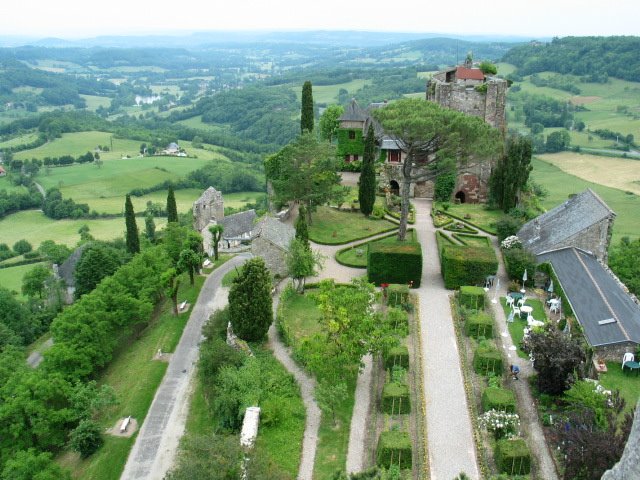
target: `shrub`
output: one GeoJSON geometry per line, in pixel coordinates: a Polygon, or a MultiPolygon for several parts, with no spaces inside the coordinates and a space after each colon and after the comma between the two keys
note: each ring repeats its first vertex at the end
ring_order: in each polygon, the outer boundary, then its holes
{"type": "Polygon", "coordinates": [[[449,201],[455,187],[456,179],[456,173],[445,174],[439,175],[436,179],[434,187],[434,200],[444,202],[449,201]]]}
{"type": "Polygon", "coordinates": [[[504,439],[497,442],[495,453],[495,459],[499,471],[511,475],[525,475],[529,473],[531,468],[531,455],[528,447],[523,439],[504,439]]]}
{"type": "Polygon", "coordinates": [[[488,313],[480,311],[467,314],[465,320],[465,332],[467,336],[477,338],[481,337],[488,338],[493,338],[493,318],[488,313]]]}
{"type": "Polygon", "coordinates": [[[480,310],[484,309],[485,301],[485,293],[484,289],[480,287],[470,286],[461,286],[460,288],[459,301],[460,305],[471,309],[480,310]]]}
{"type": "Polygon", "coordinates": [[[408,432],[400,431],[386,431],[381,433],[378,443],[377,452],[377,465],[387,468],[396,465],[403,469],[410,469],[412,466],[412,453],[411,440],[408,432]]]}
{"type": "Polygon", "coordinates": [[[509,278],[514,280],[522,278],[525,270],[525,268],[528,272],[528,277],[533,280],[533,273],[536,267],[536,262],[535,255],[531,252],[529,250],[516,248],[516,249],[503,250],[503,256],[505,263],[505,267],[509,278]]]}
{"type": "Polygon", "coordinates": [[[101,428],[94,420],[82,420],[76,428],[70,433],[70,446],[76,451],[80,453],[81,458],[87,458],[100,448],[103,442],[101,434],[101,428]]]}
{"type": "Polygon", "coordinates": [[[483,284],[487,275],[493,275],[497,272],[498,262],[495,253],[491,247],[483,247],[459,245],[444,245],[442,251],[442,274],[444,278],[445,287],[449,289],[456,289],[462,286],[479,284],[483,284]]]}
{"type": "Polygon", "coordinates": [[[481,415],[478,419],[480,425],[493,435],[496,440],[504,438],[512,438],[518,433],[520,426],[519,416],[517,414],[494,410],[489,410],[481,415]]]}
{"type": "Polygon", "coordinates": [[[393,307],[400,306],[408,302],[409,294],[409,287],[404,284],[390,284],[387,289],[387,302],[388,306],[393,307]]]}
{"type": "Polygon", "coordinates": [[[515,412],[516,401],[514,393],[510,390],[498,387],[487,387],[482,394],[482,409],[486,412],[490,410],[494,410],[503,411],[511,413],[515,412]]]}
{"type": "Polygon", "coordinates": [[[498,239],[501,242],[508,237],[516,235],[523,223],[522,220],[515,218],[511,216],[504,216],[496,222],[496,228],[498,239]]]}
{"type": "Polygon", "coordinates": [[[400,366],[404,368],[409,368],[409,357],[408,348],[403,345],[391,348],[384,357],[384,365],[385,369],[390,369],[394,366],[400,366]]]}
{"type": "Polygon", "coordinates": [[[487,375],[491,372],[497,375],[502,374],[503,367],[502,362],[502,358],[500,353],[492,342],[481,342],[476,350],[473,361],[474,369],[478,374],[487,375]]]}
{"type": "Polygon", "coordinates": [[[420,286],[422,271],[422,253],[420,244],[416,242],[405,242],[385,243],[375,242],[369,245],[367,272],[368,270],[369,281],[377,285],[384,283],[411,284],[416,288],[420,286]]]}
{"type": "Polygon", "coordinates": [[[408,335],[408,316],[406,312],[398,308],[389,308],[387,313],[386,320],[393,329],[399,334],[404,333],[404,336],[408,335]]]}
{"type": "Polygon", "coordinates": [[[25,239],[21,239],[14,244],[13,249],[14,252],[19,255],[27,253],[31,251],[32,249],[32,245],[26,240],[25,239]]]}
{"type": "Polygon", "coordinates": [[[404,414],[409,414],[411,410],[411,405],[408,386],[404,383],[391,382],[384,385],[382,395],[382,400],[381,407],[383,412],[391,415],[404,414]]]}

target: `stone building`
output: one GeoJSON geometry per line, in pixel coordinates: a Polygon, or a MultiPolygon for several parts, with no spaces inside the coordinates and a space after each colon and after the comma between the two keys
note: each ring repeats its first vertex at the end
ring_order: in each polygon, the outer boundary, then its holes
{"type": "Polygon", "coordinates": [[[572,197],[562,204],[541,215],[522,226],[517,235],[525,248],[536,254],[565,247],[575,247],[592,253],[598,259],[607,264],[607,254],[612,233],[613,223],[616,215],[598,195],[590,189],[588,189],[572,197]]]}
{"type": "Polygon", "coordinates": [[[57,280],[62,280],[64,287],[64,303],[69,304],[74,303],[75,297],[76,284],[75,279],[75,271],[84,251],[91,246],[91,242],[85,243],[76,248],[66,260],[60,265],[54,264],[53,267],[54,278],[57,280]]]}
{"type": "Polygon", "coordinates": [[[221,221],[224,217],[224,207],[222,193],[216,190],[214,187],[210,186],[193,204],[193,226],[196,231],[201,232],[211,224],[221,221]]]}
{"type": "Polygon", "coordinates": [[[288,271],[286,263],[286,258],[291,240],[295,237],[295,230],[291,225],[284,223],[273,217],[266,216],[256,226],[256,235],[251,245],[251,250],[252,254],[263,258],[272,275],[284,278],[288,275],[288,271]]]}
{"type": "Polygon", "coordinates": [[[234,248],[239,246],[252,240],[254,236],[256,227],[255,222],[257,215],[255,209],[249,210],[226,216],[219,222],[223,227],[221,248],[234,248]]]}

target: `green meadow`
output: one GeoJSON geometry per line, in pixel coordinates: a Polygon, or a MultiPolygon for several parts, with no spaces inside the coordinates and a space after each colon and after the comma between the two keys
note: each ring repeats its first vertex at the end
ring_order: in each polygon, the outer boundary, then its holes
{"type": "MultiPolygon", "coordinates": [[[[360,79],[355,79],[351,81],[344,83],[332,85],[313,85],[313,96],[314,102],[319,103],[332,104],[338,102],[338,94],[341,88],[347,90],[350,94],[354,94],[355,92],[371,82],[370,80],[360,79]]],[[[291,87],[296,94],[298,100],[301,100],[301,93],[302,87],[297,85],[295,87],[291,87]]]]}
{"type": "Polygon", "coordinates": [[[17,298],[24,298],[22,294],[21,295],[22,279],[25,274],[36,266],[41,265],[46,265],[46,262],[24,265],[0,269],[0,287],[4,287],[11,291],[17,292],[17,298]]]}
{"type": "Polygon", "coordinates": [[[532,161],[533,169],[530,178],[544,187],[548,192],[548,196],[543,201],[543,206],[547,209],[553,208],[567,200],[569,194],[578,193],[589,187],[600,196],[616,214],[613,232],[612,245],[617,244],[623,236],[628,236],[633,239],[640,237],[640,196],[587,181],[566,173],[559,168],[535,157],[532,161]]]}
{"type": "Polygon", "coordinates": [[[86,108],[91,111],[95,111],[100,107],[109,108],[111,104],[112,99],[108,97],[101,96],[87,95],[80,95],[85,101],[87,106],[86,108]]]}
{"type": "Polygon", "coordinates": [[[2,142],[0,142],[0,150],[4,149],[18,146],[30,143],[34,141],[38,138],[38,133],[26,133],[28,134],[21,135],[2,142]]]}

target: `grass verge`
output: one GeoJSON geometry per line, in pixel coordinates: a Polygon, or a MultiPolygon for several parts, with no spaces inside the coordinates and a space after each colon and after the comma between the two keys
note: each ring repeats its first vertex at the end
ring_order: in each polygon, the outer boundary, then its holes
{"type": "MultiPolygon", "coordinates": [[[[508,330],[513,342],[517,349],[517,355],[521,358],[529,359],[529,355],[521,349],[521,345],[524,335],[524,330],[527,326],[526,316],[524,314],[522,319],[515,315],[513,322],[507,322],[508,330]]],[[[543,304],[540,300],[532,299],[528,299],[526,304],[533,308],[532,314],[535,319],[547,322],[547,319],[543,304]]],[[[511,308],[505,304],[505,297],[500,297],[500,303],[507,319],[511,311],[511,308]]]]}

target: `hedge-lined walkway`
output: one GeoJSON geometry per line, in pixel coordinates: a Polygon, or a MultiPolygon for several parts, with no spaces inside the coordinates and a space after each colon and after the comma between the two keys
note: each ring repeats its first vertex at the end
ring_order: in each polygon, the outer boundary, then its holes
{"type": "Polygon", "coordinates": [[[423,199],[414,199],[416,210],[416,228],[423,251],[423,269],[421,286],[417,291],[419,298],[422,351],[423,380],[426,403],[427,438],[429,454],[429,462],[432,479],[452,479],[463,471],[472,479],[479,479],[479,474],[472,426],[468,408],[449,300],[449,291],[445,289],[440,267],[435,235],[435,229],[431,216],[431,201],[423,199]]]}

